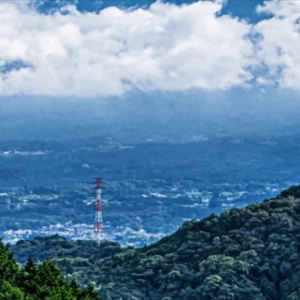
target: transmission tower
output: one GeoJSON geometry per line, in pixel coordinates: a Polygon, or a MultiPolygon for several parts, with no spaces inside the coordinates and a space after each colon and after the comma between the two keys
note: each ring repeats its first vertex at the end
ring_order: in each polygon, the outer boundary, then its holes
{"type": "Polygon", "coordinates": [[[102,189],[102,179],[100,178],[96,178],[95,184],[96,194],[95,210],[95,215],[94,232],[96,241],[98,246],[100,246],[101,242],[104,241],[103,219],[102,212],[102,201],[101,197],[102,189]]]}

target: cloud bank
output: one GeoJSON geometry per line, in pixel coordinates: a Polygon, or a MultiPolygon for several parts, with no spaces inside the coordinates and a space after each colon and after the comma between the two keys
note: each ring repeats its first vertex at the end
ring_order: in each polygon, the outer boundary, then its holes
{"type": "Polygon", "coordinates": [[[281,1],[277,0],[267,2],[264,6],[257,7],[258,13],[265,13],[271,15],[272,18],[259,22],[254,29],[260,38],[257,44],[258,47],[257,56],[260,60],[262,65],[266,67],[267,71],[264,77],[259,77],[258,80],[267,84],[277,84],[282,87],[285,88],[300,90],[300,6],[300,1],[281,1]]]}
{"type": "Polygon", "coordinates": [[[266,19],[255,25],[251,25],[240,19],[227,15],[220,15],[222,2],[201,1],[193,4],[179,6],[174,4],[155,3],[147,9],[140,8],[128,10],[111,7],[95,13],[81,13],[73,6],[68,6],[51,15],[43,15],[28,6],[5,2],[0,3],[0,94],[5,95],[15,94],[65,96],[100,96],[121,95],[126,92],[135,89],[146,91],[156,90],[171,91],[183,91],[193,89],[200,89],[212,91],[229,89],[236,86],[250,86],[254,84],[276,84],[286,88],[299,89],[298,83],[300,78],[300,21],[300,6],[298,1],[272,1],[259,8],[257,12],[271,14],[271,18],[266,19]]]}

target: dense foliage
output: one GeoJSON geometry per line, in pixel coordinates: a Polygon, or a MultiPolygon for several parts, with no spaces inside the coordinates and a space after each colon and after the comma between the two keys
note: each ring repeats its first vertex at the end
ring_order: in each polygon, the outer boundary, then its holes
{"type": "MultiPolygon", "coordinates": [[[[183,224],[182,228],[172,235],[148,247],[141,249],[132,248],[99,261],[96,265],[80,260],[72,260],[72,272],[74,278],[89,279],[95,281],[105,299],[166,299],[248,299],[293,300],[300,299],[300,254],[300,199],[298,195],[299,187],[292,187],[274,199],[267,200],[262,203],[238,209],[227,210],[219,216],[213,215],[200,221],[189,221],[183,224]]],[[[68,259],[62,259],[59,267],[67,269],[68,259]]]]}
{"type": "Polygon", "coordinates": [[[14,252],[16,260],[23,265],[27,261],[29,257],[36,261],[43,261],[50,258],[66,258],[64,257],[73,258],[79,257],[88,259],[91,261],[101,259],[124,251],[118,243],[112,242],[106,242],[101,244],[101,247],[97,247],[95,241],[84,241],[80,240],[76,241],[70,241],[58,235],[54,235],[49,237],[37,237],[32,240],[20,240],[14,245],[10,245],[10,251],[14,252]]]}
{"type": "Polygon", "coordinates": [[[23,268],[19,267],[19,266],[14,259],[12,254],[8,252],[8,247],[3,245],[3,244],[0,240],[0,299],[7,300],[63,300],[95,300],[100,299],[98,295],[94,291],[92,286],[88,286],[84,291],[80,290],[76,282],[74,281],[69,282],[65,280],[60,271],[52,261],[48,260],[39,264],[30,259],[28,260],[23,268]]]}
{"type": "MultiPolygon", "coordinates": [[[[195,299],[237,300],[241,299],[270,300],[295,300],[300,299],[300,193],[300,186],[294,186],[283,192],[276,198],[242,208],[227,210],[219,216],[213,215],[200,221],[193,220],[185,222],[178,231],[154,244],[141,249],[129,248],[114,252],[111,256],[104,256],[94,260],[84,257],[76,257],[72,254],[56,257],[58,265],[69,278],[77,279],[82,286],[92,281],[104,299],[159,299],[168,300],[195,299]]],[[[14,249],[18,252],[18,247],[25,244],[20,242],[14,249]]]]}

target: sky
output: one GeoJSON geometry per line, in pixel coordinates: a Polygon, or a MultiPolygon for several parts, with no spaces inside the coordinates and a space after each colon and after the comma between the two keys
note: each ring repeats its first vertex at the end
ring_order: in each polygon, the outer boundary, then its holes
{"type": "Polygon", "coordinates": [[[1,0],[0,5],[0,96],[15,95],[63,97],[122,97],[132,91],[173,93],[190,91],[225,92],[237,88],[248,90],[263,91],[270,89],[298,92],[300,87],[300,1],[278,0],[237,0],[155,2],[147,0],[53,1],[1,0]]]}

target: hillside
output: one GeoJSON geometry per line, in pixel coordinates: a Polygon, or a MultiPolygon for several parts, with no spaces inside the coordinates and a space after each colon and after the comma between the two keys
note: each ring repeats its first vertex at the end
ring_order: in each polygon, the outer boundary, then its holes
{"type": "MultiPolygon", "coordinates": [[[[71,278],[78,279],[83,285],[89,281],[94,283],[104,299],[162,299],[166,300],[181,299],[287,299],[291,300],[300,299],[300,258],[299,254],[300,246],[300,185],[284,191],[276,198],[243,208],[227,210],[219,216],[213,215],[200,221],[193,220],[184,223],[178,231],[154,244],[141,249],[130,248],[98,260],[92,260],[88,258],[57,257],[58,266],[71,278]]],[[[13,251],[19,251],[17,246],[13,251]]]]}
{"type": "Polygon", "coordinates": [[[67,257],[72,258],[80,257],[85,259],[93,260],[97,260],[105,258],[124,251],[118,243],[110,242],[102,243],[101,247],[97,248],[95,242],[91,241],[69,241],[64,238],[57,235],[47,237],[37,237],[32,240],[22,240],[16,243],[18,244],[10,246],[10,251],[14,253],[17,261],[22,264],[27,261],[29,257],[35,261],[43,261],[54,257],[63,258],[67,257]]]}

